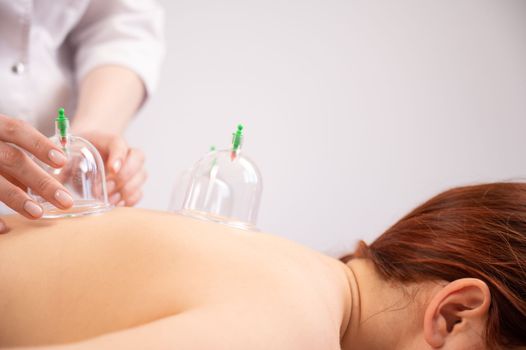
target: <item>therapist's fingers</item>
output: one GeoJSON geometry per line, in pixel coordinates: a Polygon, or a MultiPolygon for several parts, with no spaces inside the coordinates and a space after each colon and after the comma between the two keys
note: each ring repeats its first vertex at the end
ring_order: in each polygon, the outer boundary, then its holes
{"type": "Polygon", "coordinates": [[[126,206],[134,206],[138,202],[141,197],[136,195],[141,193],[141,189],[147,178],[147,174],[144,169],[139,173],[137,174],[128,181],[120,191],[122,200],[126,206]]]}
{"type": "Polygon", "coordinates": [[[4,203],[9,207],[27,218],[32,219],[40,218],[43,213],[41,206],[30,198],[27,193],[17,186],[9,182],[7,179],[0,175],[0,200],[4,203]]]}
{"type": "Polygon", "coordinates": [[[121,137],[115,136],[110,141],[108,145],[108,152],[106,165],[112,174],[116,174],[119,173],[128,154],[129,148],[125,140],[121,137]]]}
{"type": "MultiPolygon", "coordinates": [[[[34,162],[29,157],[29,156],[19,149],[9,144],[0,141],[0,171],[4,174],[16,179],[20,183],[28,187],[54,205],[60,208],[65,209],[69,208],[73,204],[73,200],[65,188],[54,178],[48,174],[34,162]]],[[[19,191],[24,192],[19,187],[9,182],[8,190],[12,187],[17,188],[19,191]]],[[[4,177],[4,181],[8,182],[4,177]]]]}
{"type": "Polygon", "coordinates": [[[128,152],[127,156],[123,164],[121,169],[114,178],[116,182],[116,189],[119,190],[123,188],[129,180],[131,180],[135,175],[140,173],[143,169],[144,165],[145,157],[142,151],[134,148],[130,148],[128,152]]]}
{"type": "Polygon", "coordinates": [[[22,183],[12,176],[6,173],[4,173],[1,175],[11,183],[20,188],[25,192],[27,192],[27,186],[22,183]]]}
{"type": "Polygon", "coordinates": [[[142,198],[143,194],[142,190],[140,190],[136,192],[130,197],[125,202],[124,200],[118,203],[118,206],[133,206],[139,202],[142,198]]]}
{"type": "Polygon", "coordinates": [[[58,147],[49,139],[38,131],[27,122],[11,118],[0,114],[0,140],[6,142],[12,143],[24,149],[32,154],[43,162],[55,168],[63,166],[66,162],[67,158],[59,147],[58,147]]]}

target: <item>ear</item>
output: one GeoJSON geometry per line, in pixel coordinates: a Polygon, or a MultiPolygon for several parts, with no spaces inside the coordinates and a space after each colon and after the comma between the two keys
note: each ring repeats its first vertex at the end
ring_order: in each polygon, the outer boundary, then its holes
{"type": "Polygon", "coordinates": [[[449,283],[442,288],[433,296],[426,309],[424,317],[424,337],[426,342],[433,348],[441,348],[449,342],[455,348],[467,348],[467,342],[473,343],[473,331],[480,335],[484,334],[491,297],[489,289],[485,282],[478,279],[470,278],[464,278],[449,283]]]}

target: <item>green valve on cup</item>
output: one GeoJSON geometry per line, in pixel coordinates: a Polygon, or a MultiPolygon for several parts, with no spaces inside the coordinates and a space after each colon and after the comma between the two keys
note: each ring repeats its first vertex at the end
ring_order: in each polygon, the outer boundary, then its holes
{"type": "Polygon", "coordinates": [[[242,145],[243,137],[243,126],[244,125],[240,124],[237,126],[237,130],[233,133],[231,159],[233,160],[236,158],[239,151],[242,145]]]}
{"type": "Polygon", "coordinates": [[[60,108],[58,111],[58,115],[56,119],[56,122],[57,136],[59,136],[59,139],[62,146],[65,147],[67,142],[67,138],[69,125],[69,120],[65,114],[65,112],[64,108],[60,108]]]}

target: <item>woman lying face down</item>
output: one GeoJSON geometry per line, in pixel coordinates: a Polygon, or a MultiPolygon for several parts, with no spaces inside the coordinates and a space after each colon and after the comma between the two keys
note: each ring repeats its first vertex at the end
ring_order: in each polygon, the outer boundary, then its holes
{"type": "Polygon", "coordinates": [[[281,238],[261,233],[251,233],[170,214],[133,209],[117,209],[104,215],[57,221],[28,221],[20,217],[5,217],[11,231],[0,236],[0,347],[51,349],[241,349],[332,350],[519,349],[526,344],[526,184],[496,183],[458,188],[442,193],[418,207],[390,228],[368,247],[362,242],[354,254],[339,261],[281,238]]]}

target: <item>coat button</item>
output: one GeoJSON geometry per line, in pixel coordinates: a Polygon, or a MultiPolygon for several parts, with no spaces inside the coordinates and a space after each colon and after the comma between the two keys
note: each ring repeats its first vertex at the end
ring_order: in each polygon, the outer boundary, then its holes
{"type": "Polygon", "coordinates": [[[24,63],[20,62],[18,62],[14,64],[11,69],[13,73],[19,75],[23,74],[25,70],[25,66],[24,63]]]}

